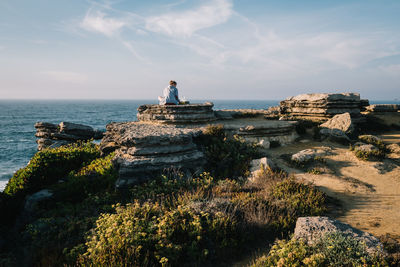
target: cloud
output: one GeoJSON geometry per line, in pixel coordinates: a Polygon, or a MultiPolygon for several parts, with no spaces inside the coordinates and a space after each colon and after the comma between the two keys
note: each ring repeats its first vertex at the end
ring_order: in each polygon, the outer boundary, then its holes
{"type": "Polygon", "coordinates": [[[125,26],[126,26],[126,22],[120,19],[106,17],[106,14],[100,11],[94,12],[89,10],[80,25],[82,28],[88,31],[100,33],[106,35],[107,37],[111,37],[115,35],[125,26]]]}
{"type": "Polygon", "coordinates": [[[0,44],[0,51],[5,50],[5,46],[1,46],[0,44]]]}
{"type": "Polygon", "coordinates": [[[39,73],[49,79],[60,82],[77,83],[83,83],[87,81],[88,77],[84,74],[75,72],[65,71],[56,71],[53,70],[49,71],[42,71],[39,73]]]}
{"type": "Polygon", "coordinates": [[[189,37],[194,33],[202,29],[208,28],[225,22],[230,18],[233,13],[233,6],[230,0],[214,0],[193,10],[189,10],[181,12],[169,13],[156,16],[152,16],[146,19],[146,29],[150,31],[176,37],[189,37]]]}
{"type": "Polygon", "coordinates": [[[392,65],[380,66],[379,65],[379,69],[385,73],[391,76],[398,77],[400,77],[400,64],[390,64],[392,65]]]}

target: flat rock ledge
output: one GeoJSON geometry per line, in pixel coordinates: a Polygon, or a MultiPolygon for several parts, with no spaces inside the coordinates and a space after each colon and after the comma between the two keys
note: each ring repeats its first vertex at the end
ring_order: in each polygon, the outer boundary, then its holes
{"type": "Polygon", "coordinates": [[[338,93],[334,94],[330,93],[322,93],[318,94],[304,94],[287,98],[286,100],[280,102],[280,113],[291,119],[305,119],[315,121],[324,121],[336,115],[348,112],[353,117],[360,117],[360,110],[366,103],[360,99],[360,95],[356,93],[338,93]]]}
{"type": "Polygon", "coordinates": [[[400,105],[398,104],[373,104],[375,105],[370,105],[366,107],[365,108],[366,111],[373,112],[398,112],[400,109],[400,105]]]}
{"type": "Polygon", "coordinates": [[[201,123],[208,122],[216,120],[213,109],[214,103],[208,102],[201,104],[172,105],[143,105],[139,106],[138,111],[137,117],[139,121],[148,121],[162,123],[201,123]]]}
{"type": "Polygon", "coordinates": [[[103,132],[96,130],[91,127],[86,125],[73,123],[69,122],[61,122],[59,125],[46,122],[38,122],[33,126],[36,128],[36,132],[35,136],[39,139],[35,142],[37,142],[39,151],[43,149],[48,147],[52,148],[59,147],[63,145],[67,145],[79,141],[84,141],[92,139],[101,139],[103,136],[103,132]]]}
{"type": "Polygon", "coordinates": [[[297,219],[296,225],[294,233],[294,238],[298,239],[302,239],[306,244],[312,244],[321,238],[324,234],[332,232],[340,232],[355,239],[365,243],[367,251],[371,254],[380,253],[384,253],[383,246],[379,239],[367,232],[362,231],[352,227],[345,223],[325,217],[316,216],[314,217],[301,217],[297,219]]]}
{"type": "Polygon", "coordinates": [[[119,172],[119,177],[116,183],[116,188],[123,188],[132,185],[144,182],[167,171],[174,171],[179,170],[188,175],[191,175],[202,171],[205,161],[204,155],[193,142],[193,138],[201,134],[201,130],[197,129],[179,128],[173,125],[164,125],[136,122],[128,122],[124,123],[111,123],[107,125],[105,135],[100,145],[100,149],[104,155],[114,151],[116,154],[113,161],[119,172]]]}

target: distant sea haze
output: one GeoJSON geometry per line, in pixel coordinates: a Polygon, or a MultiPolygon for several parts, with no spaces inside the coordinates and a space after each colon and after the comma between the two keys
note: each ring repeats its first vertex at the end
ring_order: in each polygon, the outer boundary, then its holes
{"type": "MultiPolygon", "coordinates": [[[[44,100],[0,100],[0,191],[3,190],[7,182],[16,170],[25,166],[37,150],[34,124],[39,121],[58,123],[62,121],[67,121],[89,125],[97,129],[104,129],[107,124],[111,122],[132,121],[136,120],[136,115],[138,106],[144,104],[155,104],[156,100],[44,100]]],[[[275,106],[279,104],[278,100],[210,100],[215,104],[214,109],[241,109],[245,108],[258,109],[266,109],[271,106],[275,106]]],[[[399,103],[399,101],[371,101],[371,103],[399,103]]],[[[206,102],[203,100],[199,101],[190,101],[194,103],[206,102]]]]}

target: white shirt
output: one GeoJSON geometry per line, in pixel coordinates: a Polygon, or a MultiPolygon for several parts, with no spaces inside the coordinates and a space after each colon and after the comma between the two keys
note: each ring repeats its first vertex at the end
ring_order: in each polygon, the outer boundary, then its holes
{"type": "Polygon", "coordinates": [[[176,99],[180,99],[178,97],[178,89],[175,87],[170,85],[164,89],[164,95],[165,103],[168,103],[179,104],[179,101],[176,99]]]}

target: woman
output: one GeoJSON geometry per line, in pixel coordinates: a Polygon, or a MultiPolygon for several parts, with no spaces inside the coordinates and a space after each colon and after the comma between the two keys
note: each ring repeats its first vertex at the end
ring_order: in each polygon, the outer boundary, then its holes
{"type": "Polygon", "coordinates": [[[178,95],[178,90],[176,87],[177,84],[176,81],[171,80],[168,87],[164,89],[163,95],[164,95],[163,97],[159,97],[160,104],[169,105],[175,105],[179,104],[180,101],[178,95]]]}

